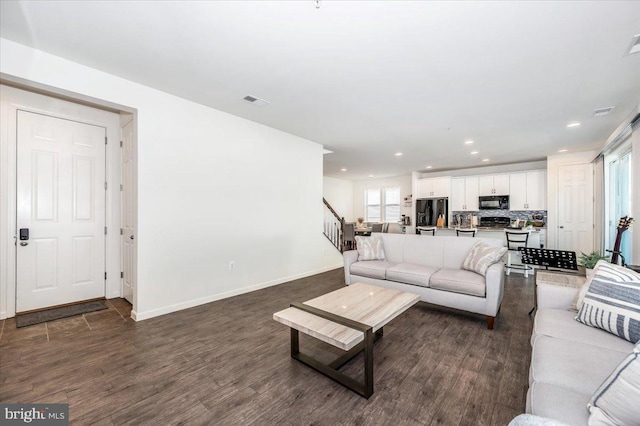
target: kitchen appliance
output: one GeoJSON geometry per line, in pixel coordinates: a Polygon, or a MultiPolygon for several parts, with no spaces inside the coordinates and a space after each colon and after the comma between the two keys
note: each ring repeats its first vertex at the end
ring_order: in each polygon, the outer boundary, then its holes
{"type": "Polygon", "coordinates": [[[436,226],[440,216],[444,217],[444,227],[448,227],[448,198],[433,198],[429,199],[416,199],[416,226],[436,226]]]}
{"type": "Polygon", "coordinates": [[[509,196],[480,196],[479,199],[479,210],[509,210],[509,196]]]}
{"type": "Polygon", "coordinates": [[[509,217],[480,217],[479,226],[487,228],[506,228],[510,226],[511,221],[509,217]]]}

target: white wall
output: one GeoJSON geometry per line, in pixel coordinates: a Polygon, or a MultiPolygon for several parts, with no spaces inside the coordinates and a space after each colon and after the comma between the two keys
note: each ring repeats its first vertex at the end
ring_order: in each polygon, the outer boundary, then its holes
{"type": "Polygon", "coordinates": [[[396,177],[361,180],[354,182],[353,213],[355,218],[361,217],[365,217],[365,191],[370,188],[400,187],[401,202],[400,215],[410,215],[413,207],[404,207],[404,198],[412,193],[412,175],[405,175],[396,177]]]}
{"type": "Polygon", "coordinates": [[[322,146],[301,138],[167,94],[151,88],[0,38],[0,72],[138,109],[138,295],[135,317],[143,319],[341,266],[341,257],[322,234],[322,146]],[[228,270],[228,261],[235,261],[235,271],[228,270]]]}
{"type": "Polygon", "coordinates": [[[354,185],[353,181],[328,177],[323,177],[323,195],[335,211],[348,222],[352,222],[356,220],[353,213],[354,191],[354,185]]]}

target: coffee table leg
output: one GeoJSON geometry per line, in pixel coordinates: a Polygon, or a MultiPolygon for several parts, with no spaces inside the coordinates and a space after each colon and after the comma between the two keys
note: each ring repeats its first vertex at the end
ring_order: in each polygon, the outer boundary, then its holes
{"type": "Polygon", "coordinates": [[[295,355],[299,354],[299,333],[297,329],[291,328],[290,327],[291,334],[290,339],[291,337],[291,356],[295,358],[295,355]]]}
{"type": "Polygon", "coordinates": [[[373,352],[374,334],[371,329],[370,329],[365,332],[364,337],[364,364],[365,369],[364,386],[364,397],[369,398],[373,393],[374,376],[373,373],[373,352]]]}

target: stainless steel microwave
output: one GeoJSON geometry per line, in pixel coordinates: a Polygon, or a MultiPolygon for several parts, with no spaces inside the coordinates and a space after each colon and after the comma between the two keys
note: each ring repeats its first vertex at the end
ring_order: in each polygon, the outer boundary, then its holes
{"type": "Polygon", "coordinates": [[[509,210],[509,196],[480,196],[479,199],[479,210],[509,210]]]}

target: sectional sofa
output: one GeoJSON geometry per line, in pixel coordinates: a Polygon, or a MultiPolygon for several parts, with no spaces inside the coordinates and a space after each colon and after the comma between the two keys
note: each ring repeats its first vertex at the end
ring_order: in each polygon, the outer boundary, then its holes
{"type": "Polygon", "coordinates": [[[503,242],[499,239],[446,236],[432,236],[374,233],[382,241],[386,260],[358,261],[358,252],[354,249],[343,254],[345,279],[346,284],[361,282],[419,294],[422,301],[434,304],[476,313],[486,316],[488,329],[493,329],[494,321],[502,302],[504,285],[503,263],[499,262],[489,267],[485,276],[462,269],[462,264],[470,250],[480,240],[493,247],[503,247],[503,242]]]}

